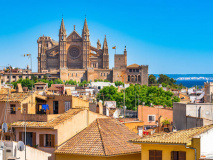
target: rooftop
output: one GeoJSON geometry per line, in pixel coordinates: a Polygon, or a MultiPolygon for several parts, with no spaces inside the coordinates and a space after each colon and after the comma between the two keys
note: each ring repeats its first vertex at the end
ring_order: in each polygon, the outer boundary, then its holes
{"type": "Polygon", "coordinates": [[[13,102],[21,102],[29,96],[30,96],[30,93],[10,93],[9,95],[5,94],[0,95],[0,102],[8,102],[6,101],[13,102]]]}
{"type": "Polygon", "coordinates": [[[141,66],[137,64],[132,64],[126,67],[129,68],[139,68],[141,66]]]}
{"type": "MultiPolygon", "coordinates": [[[[54,118],[47,122],[43,122],[29,121],[26,122],[26,127],[35,128],[50,128],[54,129],[53,128],[61,123],[65,122],[66,120],[70,119],[74,116],[78,114],[80,112],[84,110],[82,109],[71,109],[66,112],[62,114],[55,118],[54,118]]],[[[24,127],[25,123],[24,121],[18,121],[11,124],[14,127],[24,127]]]]}
{"type": "Polygon", "coordinates": [[[138,139],[134,139],[130,140],[130,142],[141,143],[158,143],[181,144],[186,144],[190,142],[191,142],[192,138],[201,134],[213,128],[213,125],[209,125],[201,127],[200,127],[188,129],[186,130],[182,130],[175,132],[164,133],[151,135],[152,136],[148,136],[138,139]]]}
{"type": "Polygon", "coordinates": [[[59,91],[59,89],[52,85],[49,89],[48,87],[48,91],[59,91]]]}
{"type": "Polygon", "coordinates": [[[35,85],[46,85],[47,83],[42,82],[39,82],[35,83],[35,85]]]}
{"type": "Polygon", "coordinates": [[[131,131],[123,124],[116,120],[112,118],[100,118],[98,119],[97,119],[86,128],[67,141],[58,148],[59,149],[55,151],[56,155],[58,153],[73,154],[89,155],[94,156],[112,156],[133,153],[140,153],[141,149],[139,145],[135,145],[128,142],[129,139],[138,138],[140,137],[131,131]]]}

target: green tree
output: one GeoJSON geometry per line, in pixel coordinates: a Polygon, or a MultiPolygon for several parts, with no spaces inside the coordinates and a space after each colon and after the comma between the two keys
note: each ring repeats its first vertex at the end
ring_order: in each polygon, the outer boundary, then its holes
{"type": "Polygon", "coordinates": [[[34,82],[38,81],[38,77],[32,74],[31,75],[31,80],[35,81],[34,82]]]}
{"type": "Polygon", "coordinates": [[[97,98],[98,100],[107,101],[116,101],[117,105],[117,106],[121,106],[123,103],[123,93],[119,92],[118,93],[118,88],[117,88],[113,86],[107,86],[105,87],[99,91],[98,95],[97,93],[97,98]]]}
{"type": "Polygon", "coordinates": [[[120,85],[124,86],[124,83],[120,81],[116,81],[115,84],[115,86],[122,86],[120,85]]]}
{"type": "MultiPolygon", "coordinates": [[[[145,102],[145,105],[149,106],[152,102],[153,105],[161,105],[169,107],[171,107],[173,106],[173,102],[178,102],[181,100],[177,97],[172,95],[174,94],[173,93],[169,91],[165,91],[161,88],[159,88],[156,86],[151,86],[149,87],[145,85],[141,86],[142,85],[135,85],[131,84],[128,88],[125,89],[125,105],[126,105],[128,109],[135,110],[137,109],[138,104],[142,104],[142,102],[145,102]]],[[[108,100],[112,101],[116,101],[117,105],[119,106],[123,105],[124,97],[124,90],[123,90],[120,92],[118,92],[116,87],[110,86],[109,87],[105,87],[98,93],[97,98],[105,101],[108,100]]]]}
{"type": "Polygon", "coordinates": [[[156,78],[152,73],[150,76],[149,74],[148,80],[148,84],[156,84],[157,82],[156,78]]]}
{"type": "Polygon", "coordinates": [[[72,80],[68,80],[64,83],[66,84],[75,85],[78,83],[76,81],[72,80]]]}
{"type": "Polygon", "coordinates": [[[43,78],[45,80],[47,80],[47,75],[44,75],[43,78]]]}
{"type": "Polygon", "coordinates": [[[82,82],[78,83],[80,87],[81,86],[82,87],[87,85],[88,84],[90,83],[85,80],[82,82]]]}

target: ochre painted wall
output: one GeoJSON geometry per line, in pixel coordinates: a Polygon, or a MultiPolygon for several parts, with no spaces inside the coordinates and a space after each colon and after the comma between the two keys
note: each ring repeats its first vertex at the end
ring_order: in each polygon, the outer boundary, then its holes
{"type": "Polygon", "coordinates": [[[69,139],[73,136],[78,133],[84,129],[90,124],[97,118],[109,118],[103,115],[97,114],[90,111],[88,116],[88,110],[84,110],[80,112],[79,113],[68,120],[55,127],[56,130],[57,128],[57,145],[60,145],[69,139]]]}
{"type": "Polygon", "coordinates": [[[141,126],[143,127],[144,123],[142,122],[128,122],[124,123],[125,126],[129,128],[129,129],[137,134],[138,132],[138,127],[141,126]]]}
{"type": "Polygon", "coordinates": [[[85,100],[83,100],[77,97],[72,96],[72,108],[89,108],[89,102],[85,100]]]}
{"type": "Polygon", "coordinates": [[[55,160],[140,160],[141,158],[141,153],[137,153],[135,154],[130,154],[119,156],[106,157],[90,156],[77,155],[65,154],[56,154],[55,156],[55,160]]]}
{"type": "Polygon", "coordinates": [[[142,152],[141,156],[141,160],[148,160],[149,158],[149,150],[162,150],[162,160],[171,160],[171,152],[174,151],[185,151],[186,153],[186,159],[189,160],[194,160],[195,158],[195,154],[193,149],[185,148],[185,146],[183,145],[168,145],[152,144],[142,144],[141,146],[142,152]]]}

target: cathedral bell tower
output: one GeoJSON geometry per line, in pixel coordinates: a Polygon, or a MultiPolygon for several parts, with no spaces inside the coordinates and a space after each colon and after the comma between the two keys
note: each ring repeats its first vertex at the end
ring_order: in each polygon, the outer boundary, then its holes
{"type": "Polygon", "coordinates": [[[104,44],[103,45],[103,50],[102,48],[103,52],[103,68],[105,69],[109,69],[109,60],[108,47],[106,36],[105,34],[104,44]]]}
{"type": "Polygon", "coordinates": [[[86,18],[85,19],[84,26],[82,32],[83,48],[83,69],[86,69],[90,67],[89,61],[90,49],[90,44],[89,35],[89,31],[86,18]]]}
{"type": "Polygon", "coordinates": [[[63,18],[62,19],[61,24],[59,32],[59,53],[60,59],[59,57],[60,61],[60,65],[59,67],[60,69],[63,68],[67,68],[67,57],[66,42],[66,31],[63,18]]]}

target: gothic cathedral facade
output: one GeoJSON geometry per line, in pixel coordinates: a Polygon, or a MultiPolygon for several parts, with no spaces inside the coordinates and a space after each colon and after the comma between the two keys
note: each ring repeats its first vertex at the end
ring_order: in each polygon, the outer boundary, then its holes
{"type": "Polygon", "coordinates": [[[47,73],[50,75],[54,75],[61,79],[65,81],[70,80],[82,81],[84,80],[89,81],[93,81],[97,79],[108,80],[112,82],[118,81],[122,81],[126,83],[137,83],[141,84],[148,85],[148,65],[138,65],[136,64],[127,66],[127,52],[125,47],[123,54],[115,54],[114,59],[114,68],[109,70],[109,57],[107,40],[105,35],[103,45],[102,47],[99,39],[97,42],[97,47],[92,46],[90,40],[90,36],[86,18],[84,24],[83,29],[81,35],[76,32],[75,27],[72,33],[67,36],[63,18],[62,17],[61,25],[59,31],[59,42],[54,41],[49,37],[43,36],[38,38],[38,73],[47,73]]]}

